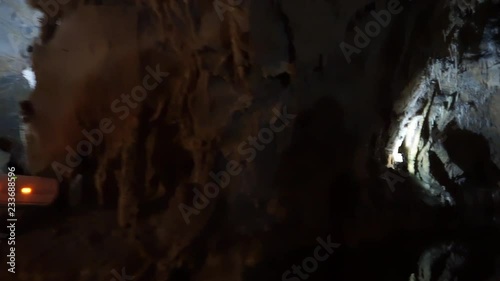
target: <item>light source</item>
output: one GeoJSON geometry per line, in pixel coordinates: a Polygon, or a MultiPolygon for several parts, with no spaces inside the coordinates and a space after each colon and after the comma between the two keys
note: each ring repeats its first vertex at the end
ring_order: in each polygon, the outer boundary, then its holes
{"type": "Polygon", "coordinates": [[[30,187],[25,187],[21,188],[21,193],[24,194],[31,194],[32,192],[32,188],[30,187]]]}

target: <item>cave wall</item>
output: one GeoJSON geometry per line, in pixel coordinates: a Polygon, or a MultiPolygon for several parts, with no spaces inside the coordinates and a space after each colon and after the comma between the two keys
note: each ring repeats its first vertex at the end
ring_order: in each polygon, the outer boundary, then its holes
{"type": "MultiPolygon", "coordinates": [[[[387,162],[386,147],[391,148],[402,119],[422,109],[407,107],[421,95],[427,98],[434,93],[431,81],[438,81],[443,92],[462,92],[453,112],[442,114],[443,106],[437,102],[432,103],[431,110],[443,130],[452,115],[458,117],[459,126],[485,136],[498,166],[497,87],[494,68],[483,73],[494,56],[467,59],[467,52],[452,51],[457,47],[466,48],[468,43],[459,41],[460,31],[467,22],[476,23],[475,12],[491,19],[498,7],[479,1],[402,1],[399,11],[368,45],[347,58],[339,46],[343,42],[352,44],[356,27],[363,27],[373,19],[370,12],[386,9],[391,1],[254,1],[244,0],[232,10],[223,11],[211,1],[171,1],[82,2],[64,9],[54,34],[41,34],[47,41],[34,47],[33,66],[38,83],[30,99],[35,111],[26,125],[28,162],[32,172],[70,178],[79,172],[86,179],[84,189],[96,189],[100,208],[111,210],[105,217],[87,210],[71,224],[64,237],[78,237],[76,248],[87,246],[79,258],[86,270],[46,268],[30,250],[31,244],[22,243],[18,250],[28,258],[18,261],[24,280],[34,280],[34,275],[45,276],[43,280],[109,280],[111,270],[125,266],[140,280],[276,279],[314,245],[316,238],[332,235],[334,241],[353,251],[391,237],[391,233],[427,230],[436,224],[445,229],[447,218],[435,214],[440,210],[418,200],[418,196],[441,197],[440,185],[426,189],[438,191],[422,195],[418,191],[423,187],[411,181],[404,182],[406,188],[393,194],[380,177],[387,162]],[[103,133],[103,140],[81,164],[71,167],[66,159],[68,146],[75,150],[84,138],[83,132],[101,128],[102,118],[109,118],[116,128],[110,133],[103,133]],[[111,108],[115,99],[125,106],[121,95],[130,93],[139,85],[145,86],[143,78],[151,74],[151,68],[166,73],[135,107],[127,105],[129,113],[111,108]],[[199,195],[216,173],[236,171],[208,204],[199,195]],[[269,143],[250,146],[252,139],[272,127],[283,127],[272,132],[269,143]],[[107,232],[113,233],[113,244],[107,238],[88,244],[91,236],[106,236],[107,232]],[[476,107],[490,110],[465,111],[469,100],[474,100],[476,107]],[[95,250],[106,252],[97,262],[92,255],[95,250]],[[28,269],[35,264],[41,268],[34,273],[28,269]],[[54,169],[54,161],[67,166],[54,169]]],[[[374,275],[409,278],[404,271],[386,272],[383,263],[398,262],[399,247],[393,247],[370,265],[369,256],[347,254],[342,262],[333,257],[327,264],[336,270],[318,272],[314,279],[351,276],[357,281],[374,275]],[[366,266],[366,271],[359,271],[359,264],[366,266]]],[[[44,249],[52,262],[68,263],[63,255],[44,249]]],[[[414,255],[425,246],[417,242],[412,250],[414,255]]],[[[27,233],[19,238],[29,240],[36,233],[27,233]]],[[[421,167],[421,179],[430,172],[421,167]]],[[[52,227],[63,228],[59,222],[51,222],[52,227]]],[[[47,233],[46,239],[60,239],[47,233]]],[[[72,248],[57,250],[67,253],[72,248]]]]}

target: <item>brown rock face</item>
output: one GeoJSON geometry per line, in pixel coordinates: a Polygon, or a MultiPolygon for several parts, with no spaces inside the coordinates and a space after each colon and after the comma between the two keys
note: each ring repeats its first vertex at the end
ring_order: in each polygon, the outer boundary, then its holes
{"type": "Polygon", "coordinates": [[[21,211],[16,243],[16,274],[0,272],[1,280],[159,280],[419,280],[495,280],[499,247],[500,130],[498,1],[439,1],[233,0],[65,1],[54,1],[59,13],[44,11],[50,25],[42,30],[42,40],[33,46],[32,61],[38,84],[23,107],[28,169],[30,173],[60,178],[62,194],[70,193],[71,208],[64,197],[52,208],[21,211]],[[74,203],[81,188],[81,204],[74,203]]]}

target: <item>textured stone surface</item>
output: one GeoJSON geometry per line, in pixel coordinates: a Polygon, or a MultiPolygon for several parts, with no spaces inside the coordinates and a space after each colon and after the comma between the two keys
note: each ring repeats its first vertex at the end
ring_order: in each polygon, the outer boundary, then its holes
{"type": "Polygon", "coordinates": [[[33,63],[38,83],[30,99],[35,108],[28,146],[29,163],[33,171],[49,175],[52,161],[65,162],[66,146],[74,148],[83,137],[81,130],[97,129],[102,118],[110,118],[116,127],[73,172],[83,174],[84,202],[78,209],[70,209],[49,221],[51,209],[35,217],[41,223],[33,225],[28,220],[19,234],[19,280],[113,280],[112,270],[124,268],[138,280],[279,280],[285,271],[312,254],[318,237],[330,237],[342,246],[310,276],[310,280],[408,280],[425,281],[437,274],[445,280],[454,280],[453,267],[463,267],[465,279],[479,271],[483,281],[495,274],[493,262],[480,264],[477,256],[463,256],[463,248],[475,253],[486,249],[488,261],[498,257],[498,210],[492,199],[499,161],[497,36],[494,19],[500,8],[491,1],[412,1],[401,3],[402,10],[358,53],[352,54],[350,64],[339,47],[340,42],[352,44],[356,26],[363,29],[374,18],[370,12],[387,8],[387,1],[244,1],[220,19],[211,1],[151,1],[93,3],[67,8],[53,37],[34,48],[33,63]],[[109,107],[113,101],[142,83],[149,66],[170,73],[123,119],[109,107]],[[207,205],[196,193],[203,192],[206,184],[214,181],[211,174],[237,169],[207,205]],[[272,134],[272,142],[251,146],[252,138],[281,123],[275,111],[292,113],[287,126],[272,134]],[[456,255],[442,271],[420,275],[419,269],[435,263],[441,252],[456,255]],[[409,132],[400,132],[413,120],[420,120],[413,150],[403,148],[409,132]],[[391,163],[395,170],[384,168],[394,147],[401,142],[404,163],[391,163]],[[464,139],[478,144],[470,153],[451,153],[464,139]],[[412,173],[391,185],[380,176],[388,172],[402,175],[408,169],[412,173]],[[189,217],[188,225],[178,207],[182,205],[201,209],[189,217]],[[477,227],[484,227],[486,235],[476,244],[477,227]],[[77,259],[65,258],[76,252],[82,255],[77,259]],[[37,246],[39,238],[49,244],[37,246]]]}

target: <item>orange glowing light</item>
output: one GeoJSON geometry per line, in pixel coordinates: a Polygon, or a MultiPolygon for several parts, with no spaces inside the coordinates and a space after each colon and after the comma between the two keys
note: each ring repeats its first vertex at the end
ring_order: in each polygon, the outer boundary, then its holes
{"type": "Polygon", "coordinates": [[[21,188],[21,193],[24,194],[31,194],[32,192],[32,188],[30,187],[25,187],[21,188]]]}

